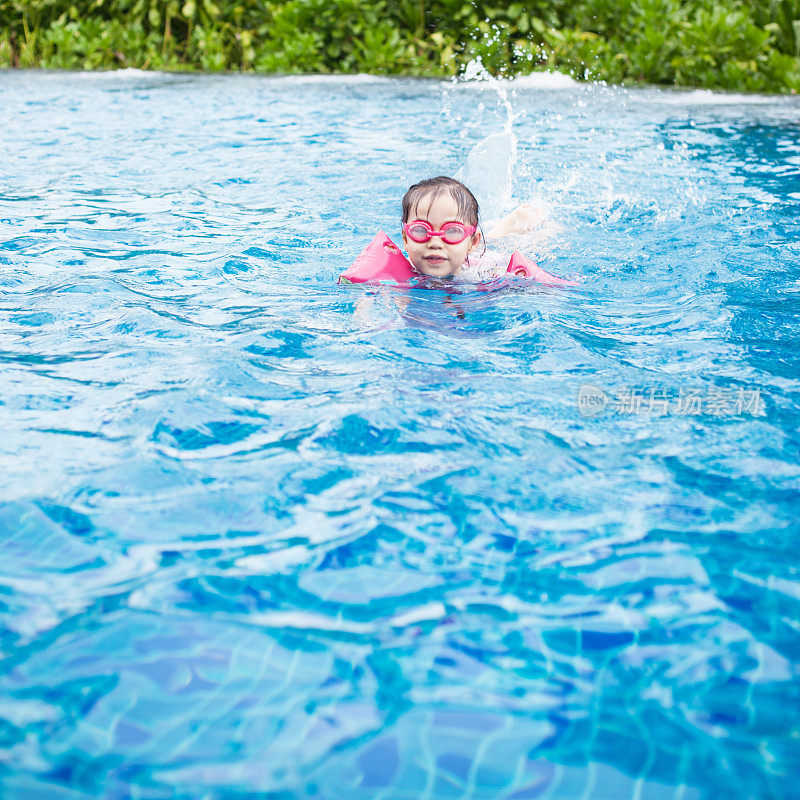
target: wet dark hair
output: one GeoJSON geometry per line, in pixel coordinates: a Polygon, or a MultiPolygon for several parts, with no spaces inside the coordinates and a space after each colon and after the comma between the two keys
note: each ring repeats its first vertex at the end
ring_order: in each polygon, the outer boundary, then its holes
{"type": "Polygon", "coordinates": [[[470,225],[478,226],[479,209],[477,201],[472,193],[464,184],[457,180],[446,176],[439,176],[420,181],[409,188],[403,197],[402,204],[402,219],[404,223],[408,221],[412,210],[424,199],[428,197],[431,205],[438,197],[448,194],[452,197],[456,204],[460,216],[470,225]]]}

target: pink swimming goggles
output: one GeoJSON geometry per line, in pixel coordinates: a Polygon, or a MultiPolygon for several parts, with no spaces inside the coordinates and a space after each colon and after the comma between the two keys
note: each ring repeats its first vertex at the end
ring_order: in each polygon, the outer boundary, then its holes
{"type": "Polygon", "coordinates": [[[445,223],[441,230],[435,231],[427,221],[415,220],[411,222],[403,224],[403,231],[413,241],[419,243],[427,242],[434,236],[440,236],[443,242],[452,245],[458,244],[468,237],[474,235],[477,226],[468,226],[456,221],[445,223]]]}

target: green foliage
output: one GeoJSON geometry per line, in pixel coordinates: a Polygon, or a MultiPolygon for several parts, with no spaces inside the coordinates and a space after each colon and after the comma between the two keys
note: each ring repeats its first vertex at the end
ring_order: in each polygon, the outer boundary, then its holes
{"type": "Polygon", "coordinates": [[[736,90],[790,92],[800,90],[800,0],[438,0],[0,0],[0,67],[30,67],[105,69],[127,66],[160,69],[237,70],[280,73],[352,72],[443,76],[456,74],[475,57],[493,74],[511,76],[537,69],[559,69],[580,78],[622,83],[674,84],[736,90]]]}
{"type": "Polygon", "coordinates": [[[754,20],[753,9],[743,4],[722,6],[696,0],[635,0],[617,5],[617,12],[624,11],[622,18],[614,20],[615,28],[610,27],[607,19],[597,29],[604,40],[591,53],[581,52],[581,59],[595,74],[604,78],[625,83],[636,82],[703,86],[742,91],[796,91],[800,86],[800,61],[781,52],[776,46],[777,29],[770,23],[760,26],[754,20]]]}
{"type": "Polygon", "coordinates": [[[776,48],[779,52],[796,57],[800,56],[800,0],[754,0],[747,6],[755,24],[769,31],[774,35],[776,48]]]}

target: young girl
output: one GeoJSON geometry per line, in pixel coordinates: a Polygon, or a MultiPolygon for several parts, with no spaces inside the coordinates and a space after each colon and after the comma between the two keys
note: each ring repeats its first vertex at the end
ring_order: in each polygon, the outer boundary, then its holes
{"type": "MultiPolygon", "coordinates": [[[[502,275],[505,271],[508,259],[500,255],[487,252],[479,229],[478,204],[472,192],[462,183],[452,178],[440,176],[421,181],[408,189],[402,200],[403,241],[414,268],[422,274],[437,278],[456,278],[476,283],[502,275]]],[[[531,204],[523,204],[492,228],[491,235],[500,237],[527,231],[541,223],[541,211],[531,204]]]]}
{"type": "MultiPolygon", "coordinates": [[[[452,279],[478,284],[504,275],[508,265],[508,255],[486,252],[479,227],[478,204],[473,194],[464,184],[452,178],[441,176],[424,180],[410,187],[402,199],[402,238],[410,261],[417,273],[439,279],[452,279]]],[[[491,231],[492,236],[503,237],[526,232],[542,227],[545,211],[529,203],[521,206],[498,223],[491,231]]],[[[378,295],[365,294],[356,303],[355,316],[363,325],[374,323],[372,311],[378,295]]],[[[410,298],[393,293],[390,297],[393,304],[406,317],[410,316],[410,298]]],[[[461,307],[453,306],[454,314],[462,320],[465,313],[461,307]]],[[[384,247],[395,247],[384,235],[384,247]]]]}

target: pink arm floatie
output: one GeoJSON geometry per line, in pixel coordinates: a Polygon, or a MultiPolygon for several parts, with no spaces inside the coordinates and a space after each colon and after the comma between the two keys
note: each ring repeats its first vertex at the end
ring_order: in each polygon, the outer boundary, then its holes
{"type": "MultiPolygon", "coordinates": [[[[361,253],[354,262],[340,277],[340,281],[344,280],[351,283],[377,283],[383,281],[394,281],[400,284],[407,284],[414,278],[421,277],[410,262],[402,253],[399,248],[383,231],[379,231],[368,246],[361,253]]],[[[524,277],[546,285],[560,287],[578,285],[575,281],[559,278],[543,270],[534,262],[515,250],[512,254],[506,272],[516,277],[524,277]]]]}
{"type": "Polygon", "coordinates": [[[379,282],[385,280],[393,280],[402,284],[407,284],[412,278],[420,276],[399,249],[383,231],[379,231],[368,246],[361,253],[354,262],[340,277],[340,281],[344,279],[352,283],[379,282]]]}
{"type": "Polygon", "coordinates": [[[549,273],[541,268],[533,261],[529,259],[517,250],[512,253],[506,272],[516,277],[525,277],[546,285],[560,287],[579,285],[576,281],[560,278],[549,273]]]}

